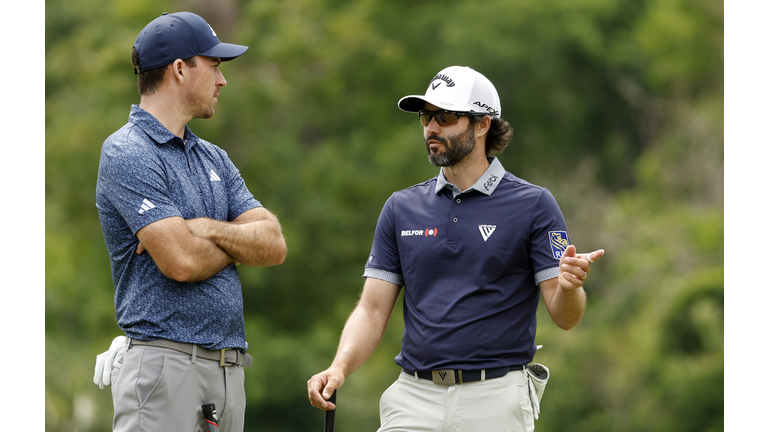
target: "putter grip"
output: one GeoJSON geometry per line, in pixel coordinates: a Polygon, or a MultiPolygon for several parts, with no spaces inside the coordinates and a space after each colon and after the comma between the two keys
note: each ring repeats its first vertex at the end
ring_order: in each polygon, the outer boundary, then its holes
{"type": "MultiPolygon", "coordinates": [[[[330,410],[325,412],[325,419],[324,432],[334,432],[335,428],[335,419],[336,409],[330,410]]],[[[329,401],[335,404],[336,402],[336,389],[328,400],[329,401]]]]}

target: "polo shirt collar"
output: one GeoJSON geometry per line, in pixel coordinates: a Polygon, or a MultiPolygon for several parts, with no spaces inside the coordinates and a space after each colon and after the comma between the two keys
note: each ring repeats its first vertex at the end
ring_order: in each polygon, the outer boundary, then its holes
{"type": "Polygon", "coordinates": [[[494,192],[505,172],[505,170],[497,157],[487,157],[490,165],[483,175],[479,178],[475,184],[465,191],[459,191],[456,186],[447,181],[444,175],[442,166],[438,176],[435,188],[435,194],[438,194],[444,187],[448,187],[453,193],[454,197],[464,192],[475,190],[489,196],[494,192]]]}
{"type": "MultiPolygon", "coordinates": [[[[131,110],[129,118],[130,122],[138,126],[158,144],[165,144],[171,141],[175,138],[181,139],[171,132],[151,114],[139,107],[139,105],[133,104],[131,110]]],[[[197,142],[198,138],[192,132],[185,124],[185,135],[186,139],[184,141],[185,147],[191,147],[197,142]]]]}

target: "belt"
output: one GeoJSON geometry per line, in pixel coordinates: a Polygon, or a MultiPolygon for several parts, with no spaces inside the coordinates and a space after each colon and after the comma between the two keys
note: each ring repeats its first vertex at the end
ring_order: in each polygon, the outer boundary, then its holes
{"type": "Polygon", "coordinates": [[[423,379],[432,381],[438,384],[451,386],[452,385],[486,380],[505,376],[508,372],[526,369],[524,365],[511,366],[491,369],[471,370],[459,370],[447,369],[428,371],[413,371],[402,369],[406,374],[411,375],[419,379],[423,379]]]}
{"type": "Polygon", "coordinates": [[[230,348],[212,351],[201,347],[195,344],[184,343],[161,339],[145,341],[127,338],[127,344],[132,345],[154,346],[166,348],[197,357],[210,360],[219,361],[220,366],[238,366],[249,367],[252,365],[253,359],[251,355],[241,353],[239,349],[235,348],[230,348]]]}

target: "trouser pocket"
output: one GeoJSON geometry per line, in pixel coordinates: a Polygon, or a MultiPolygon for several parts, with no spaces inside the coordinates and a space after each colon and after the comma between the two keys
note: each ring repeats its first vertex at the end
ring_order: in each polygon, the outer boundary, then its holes
{"type": "Polygon", "coordinates": [[[162,353],[144,349],[141,358],[141,364],[136,385],[136,394],[139,406],[141,409],[153,395],[157,393],[161,383],[165,366],[166,355],[162,353]]]}

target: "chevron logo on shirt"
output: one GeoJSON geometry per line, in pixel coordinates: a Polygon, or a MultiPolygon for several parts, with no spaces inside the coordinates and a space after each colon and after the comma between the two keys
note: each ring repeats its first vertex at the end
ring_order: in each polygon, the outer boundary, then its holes
{"type": "Polygon", "coordinates": [[[210,181],[221,181],[221,179],[211,168],[210,173],[210,181]]]}
{"type": "Polygon", "coordinates": [[[496,229],[496,225],[479,225],[479,229],[483,237],[484,241],[487,241],[488,239],[496,229]]]}

